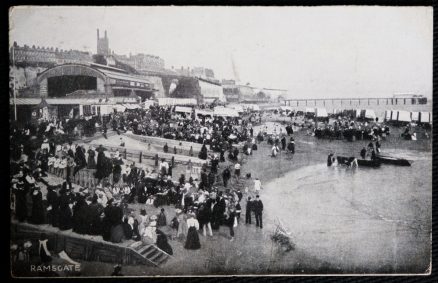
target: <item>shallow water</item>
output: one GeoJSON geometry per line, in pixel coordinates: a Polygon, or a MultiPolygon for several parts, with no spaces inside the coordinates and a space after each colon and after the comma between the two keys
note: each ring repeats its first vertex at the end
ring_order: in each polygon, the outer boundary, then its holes
{"type": "MultiPolygon", "coordinates": [[[[398,151],[398,155],[406,157],[414,161],[411,167],[402,167],[384,164],[380,169],[366,168],[348,169],[344,167],[327,167],[325,163],[306,167],[288,173],[284,176],[267,184],[262,196],[265,206],[267,222],[274,223],[278,217],[290,232],[292,238],[298,249],[329,263],[348,273],[363,272],[382,272],[387,273],[424,272],[429,264],[431,244],[430,240],[431,222],[432,189],[431,154],[411,151],[398,151]]],[[[266,229],[275,229],[272,225],[266,229]]]]}

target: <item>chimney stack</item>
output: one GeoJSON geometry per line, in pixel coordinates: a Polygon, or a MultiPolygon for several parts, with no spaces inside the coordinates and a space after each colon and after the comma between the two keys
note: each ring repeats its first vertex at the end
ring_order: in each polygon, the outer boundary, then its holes
{"type": "Polygon", "coordinates": [[[97,39],[99,39],[99,29],[97,29],[97,39]]]}

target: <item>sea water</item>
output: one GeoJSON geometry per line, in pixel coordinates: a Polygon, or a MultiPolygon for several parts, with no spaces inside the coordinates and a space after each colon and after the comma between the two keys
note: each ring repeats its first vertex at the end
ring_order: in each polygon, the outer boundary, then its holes
{"type": "Polygon", "coordinates": [[[298,249],[318,259],[329,263],[348,273],[365,272],[414,273],[425,272],[429,264],[431,247],[432,168],[431,153],[397,150],[398,156],[409,158],[413,163],[411,167],[403,167],[391,165],[383,165],[378,169],[361,167],[352,169],[341,166],[329,167],[325,164],[321,164],[305,167],[288,173],[284,176],[267,184],[262,198],[264,202],[267,222],[272,224],[265,229],[273,229],[279,218],[289,232],[298,249]]]}

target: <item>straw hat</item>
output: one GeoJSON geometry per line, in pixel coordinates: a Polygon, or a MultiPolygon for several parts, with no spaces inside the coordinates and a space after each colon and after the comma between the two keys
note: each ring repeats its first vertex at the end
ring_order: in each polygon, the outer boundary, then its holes
{"type": "Polygon", "coordinates": [[[175,209],[175,211],[178,215],[179,214],[183,211],[182,210],[178,208],[179,209],[175,209]]]}
{"type": "Polygon", "coordinates": [[[156,215],[152,215],[150,218],[150,220],[155,221],[153,220],[157,220],[157,216],[156,215]]]}

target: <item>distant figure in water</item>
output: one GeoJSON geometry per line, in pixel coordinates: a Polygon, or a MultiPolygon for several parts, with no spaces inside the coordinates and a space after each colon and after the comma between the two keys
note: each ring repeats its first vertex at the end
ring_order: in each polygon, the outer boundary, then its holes
{"type": "Polygon", "coordinates": [[[374,150],[374,148],[371,152],[371,160],[376,160],[376,154],[374,150]]]}
{"type": "Polygon", "coordinates": [[[363,160],[364,159],[366,158],[366,155],[367,151],[365,147],[363,147],[363,148],[360,153],[360,154],[363,160]]]}
{"type": "Polygon", "coordinates": [[[349,159],[349,163],[348,161],[350,168],[356,168],[358,167],[358,163],[356,158],[354,157],[350,157],[349,159]]]}
{"type": "Polygon", "coordinates": [[[272,157],[276,157],[279,151],[279,147],[276,145],[274,145],[271,150],[271,155],[272,157]]]}
{"type": "Polygon", "coordinates": [[[327,166],[332,166],[334,162],[335,158],[334,160],[334,156],[333,153],[331,153],[328,155],[327,162],[327,166]]]}

